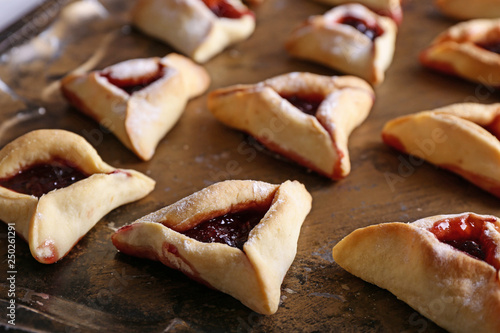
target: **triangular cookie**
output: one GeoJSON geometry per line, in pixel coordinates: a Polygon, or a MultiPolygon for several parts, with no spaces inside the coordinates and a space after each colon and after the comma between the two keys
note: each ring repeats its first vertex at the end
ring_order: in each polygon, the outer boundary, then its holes
{"type": "Polygon", "coordinates": [[[155,182],[139,172],[132,170],[116,169],[103,162],[93,147],[78,135],[62,130],[37,130],[24,135],[5,146],[0,152],[0,219],[6,223],[14,223],[16,232],[28,242],[31,252],[35,259],[42,263],[54,263],[60,259],[105,215],[118,206],[141,199],[153,190],[155,182]]]}
{"type": "Polygon", "coordinates": [[[131,12],[133,24],[145,33],[170,45],[180,52],[200,63],[204,63],[225,49],[227,46],[246,39],[252,34],[255,28],[255,15],[239,0],[138,0],[135,7],[131,12]]]}
{"type": "Polygon", "coordinates": [[[500,137],[500,104],[485,105],[472,103],[462,103],[400,117],[390,121],[383,127],[382,136],[385,143],[400,151],[423,159],[442,168],[453,171],[473,183],[500,198],[500,142],[497,137],[500,137]]]}
{"type": "MultiPolygon", "coordinates": [[[[500,19],[477,19],[459,23],[449,28],[436,37],[431,43],[432,44],[420,53],[420,62],[425,66],[440,72],[461,77],[470,81],[493,87],[500,87],[500,19]]],[[[469,6],[464,9],[468,10],[469,6]]]]}
{"type": "Polygon", "coordinates": [[[333,249],[333,257],[336,263],[352,274],[389,291],[435,323],[451,332],[500,332],[500,221],[497,217],[465,213],[454,215],[442,215],[425,218],[409,224],[395,222],[371,226],[356,230],[339,242],[333,249]]]}
{"type": "Polygon", "coordinates": [[[297,182],[288,181],[280,185],[276,185],[255,181],[238,181],[234,180],[214,184],[171,205],[140,219],[132,224],[120,228],[112,237],[113,244],[122,252],[131,255],[160,261],[168,266],[179,270],[195,280],[231,295],[253,310],[263,314],[272,314],[277,311],[280,298],[280,286],[287,271],[295,257],[301,226],[311,207],[311,197],[303,185],[297,182]]]}
{"type": "Polygon", "coordinates": [[[295,57],[316,62],[322,64],[346,74],[355,75],[366,80],[374,85],[380,84],[384,80],[385,72],[392,62],[397,32],[397,27],[392,19],[378,15],[361,5],[355,4],[342,5],[334,8],[322,15],[311,16],[291,33],[285,45],[288,52],[295,57]]]}
{"type": "Polygon", "coordinates": [[[77,108],[94,119],[114,133],[121,142],[143,160],[151,159],[159,142],[176,123],[182,114],[189,99],[202,94],[208,87],[210,79],[205,69],[183,56],[176,54],[170,54],[163,58],[133,59],[113,65],[102,70],[83,74],[70,74],[61,81],[61,86],[64,96],[77,108]]]}
{"type": "Polygon", "coordinates": [[[374,92],[370,85],[358,78],[351,76],[331,77],[308,73],[295,72],[278,76],[253,85],[237,85],[212,91],[208,98],[208,108],[218,120],[229,126],[248,133],[268,148],[285,156],[292,160],[332,179],[341,179],[350,173],[350,164],[347,143],[350,134],[368,115],[374,102],[374,92]]]}

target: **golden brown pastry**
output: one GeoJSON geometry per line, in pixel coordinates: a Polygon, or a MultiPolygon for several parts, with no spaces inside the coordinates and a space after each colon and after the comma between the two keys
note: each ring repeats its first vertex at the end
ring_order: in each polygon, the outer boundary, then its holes
{"type": "Polygon", "coordinates": [[[440,167],[454,172],[494,195],[500,197],[500,143],[498,139],[500,135],[500,104],[485,105],[472,103],[454,104],[433,110],[400,117],[390,121],[383,128],[382,135],[384,142],[398,150],[421,158],[440,167]]]}
{"type": "Polygon", "coordinates": [[[500,19],[479,19],[463,22],[455,25],[443,32],[434,39],[429,47],[420,53],[420,62],[425,66],[440,72],[461,77],[470,81],[493,87],[500,86],[500,19]]]}
{"type": "Polygon", "coordinates": [[[369,114],[374,100],[374,92],[370,85],[361,79],[351,76],[331,77],[308,73],[295,72],[278,76],[253,85],[237,85],[212,91],[208,98],[208,108],[218,120],[227,125],[250,134],[269,149],[285,156],[298,163],[332,179],[342,179],[350,173],[350,164],[348,148],[348,138],[353,129],[360,125],[369,114]]]}
{"type": "Polygon", "coordinates": [[[238,181],[234,180],[216,183],[177,202],[119,229],[112,237],[113,244],[122,252],[130,255],[159,261],[172,268],[177,269],[197,281],[231,295],[256,312],[263,314],[274,314],[277,310],[280,298],[280,286],[287,271],[294,259],[301,226],[311,207],[311,197],[303,185],[295,181],[287,181],[279,186],[257,181],[238,181]]]}
{"type": "Polygon", "coordinates": [[[444,14],[455,19],[466,20],[480,18],[500,18],[500,0],[476,0],[472,1],[464,0],[435,0],[435,3],[444,14]]]}
{"type": "Polygon", "coordinates": [[[441,215],[424,218],[409,224],[396,222],[370,226],[353,232],[338,243],[333,249],[333,258],[342,268],[364,280],[387,290],[425,316],[447,330],[454,333],[485,332],[500,332],[500,284],[499,280],[500,258],[500,221],[497,217],[470,213],[463,213],[454,215],[441,215]]]}
{"type": "Polygon", "coordinates": [[[383,82],[386,71],[392,61],[395,45],[397,27],[392,19],[378,15],[360,4],[349,4],[336,7],[322,15],[312,16],[295,29],[288,38],[285,46],[288,52],[293,56],[301,59],[313,61],[327,66],[344,73],[359,76],[374,85],[383,82]]]}
{"type": "MultiPolygon", "coordinates": [[[[401,0],[357,0],[355,2],[365,6],[380,15],[390,17],[398,24],[402,23],[403,14],[401,6],[401,0]]],[[[351,3],[354,1],[350,0],[314,0],[317,2],[323,3],[329,5],[336,6],[351,3]]]]}
{"type": "Polygon", "coordinates": [[[225,49],[229,45],[245,40],[252,34],[255,28],[255,15],[239,0],[138,0],[136,5],[132,12],[132,23],[145,33],[170,45],[182,53],[202,64],[225,49]]]}
{"type": "Polygon", "coordinates": [[[28,242],[33,257],[40,262],[48,264],[56,262],[66,255],[77,242],[105,215],[118,206],[141,199],[153,190],[155,182],[139,172],[132,170],[116,169],[103,162],[93,147],[78,135],[62,130],[37,130],[24,135],[13,141],[0,150],[0,220],[6,223],[14,223],[17,234],[28,242]]]}
{"type": "Polygon", "coordinates": [[[194,63],[186,57],[176,54],[170,54],[163,58],[133,59],[116,64],[99,71],[82,74],[70,74],[61,81],[61,88],[64,95],[75,107],[111,130],[125,146],[143,160],[151,159],[159,142],[176,123],[182,114],[189,99],[199,95],[206,91],[210,82],[208,74],[204,68],[194,63]]]}

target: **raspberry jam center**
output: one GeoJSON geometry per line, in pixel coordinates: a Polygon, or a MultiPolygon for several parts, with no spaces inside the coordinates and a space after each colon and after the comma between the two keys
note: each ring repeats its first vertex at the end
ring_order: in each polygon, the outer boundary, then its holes
{"type": "Polygon", "coordinates": [[[53,190],[66,187],[89,176],[74,165],[67,161],[61,160],[54,160],[49,163],[44,163],[33,165],[26,169],[20,171],[11,177],[0,179],[0,186],[4,187],[16,192],[39,197],[53,190]]]}
{"type": "Polygon", "coordinates": [[[496,223],[495,217],[481,217],[468,214],[464,214],[456,217],[443,219],[434,223],[430,230],[440,241],[454,247],[454,248],[467,254],[477,259],[484,261],[500,271],[500,261],[495,256],[497,247],[494,241],[489,235],[489,231],[487,227],[488,223],[496,223]]]}
{"type": "Polygon", "coordinates": [[[320,94],[280,94],[280,96],[288,101],[297,108],[303,112],[310,115],[315,115],[320,105],[324,100],[324,96],[320,94]]]}
{"type": "Polygon", "coordinates": [[[500,41],[496,42],[492,42],[481,44],[476,44],[480,47],[494,53],[500,54],[500,41]]]}
{"type": "Polygon", "coordinates": [[[243,12],[233,7],[230,3],[225,0],[202,0],[205,4],[217,17],[224,18],[236,19],[240,18],[244,15],[250,12],[243,12]]]}
{"type": "Polygon", "coordinates": [[[101,76],[105,77],[110,83],[123,90],[130,95],[148,86],[158,80],[164,76],[164,70],[162,65],[158,65],[158,69],[156,71],[144,74],[145,75],[124,78],[113,75],[113,72],[105,73],[101,73],[101,76]]]}
{"type": "Polygon", "coordinates": [[[383,34],[383,30],[380,27],[376,26],[371,26],[367,24],[367,22],[361,19],[352,16],[348,16],[343,18],[339,21],[339,23],[351,26],[353,27],[365,35],[373,41],[376,38],[383,34]]]}
{"type": "Polygon", "coordinates": [[[267,211],[259,210],[246,210],[241,212],[230,213],[202,222],[195,227],[181,233],[187,236],[195,239],[201,242],[210,243],[216,242],[243,249],[243,245],[247,240],[250,232],[261,220],[267,211]]]}

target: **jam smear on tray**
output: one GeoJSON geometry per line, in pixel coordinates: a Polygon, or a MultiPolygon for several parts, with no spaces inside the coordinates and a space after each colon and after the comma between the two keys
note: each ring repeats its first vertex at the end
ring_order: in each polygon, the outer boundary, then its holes
{"type": "Polygon", "coordinates": [[[233,7],[230,3],[225,0],[203,0],[206,6],[218,17],[223,18],[236,19],[240,18],[245,15],[251,13],[248,11],[243,12],[233,7]]]}
{"type": "Polygon", "coordinates": [[[21,171],[10,177],[0,179],[0,186],[4,187],[19,193],[40,197],[45,194],[53,190],[66,187],[89,176],[74,165],[64,160],[56,159],[50,162],[37,164],[31,166],[21,171]]]}
{"type": "Polygon", "coordinates": [[[477,259],[484,261],[500,271],[500,262],[495,256],[497,246],[488,234],[487,223],[493,223],[497,220],[492,217],[481,217],[465,214],[452,218],[448,218],[435,222],[430,231],[442,242],[450,245],[460,251],[464,252],[477,259]]]}
{"type": "Polygon", "coordinates": [[[376,38],[383,34],[383,30],[380,27],[376,26],[370,26],[363,20],[362,19],[351,16],[347,16],[340,19],[339,23],[342,24],[348,25],[353,27],[365,35],[373,41],[376,38]]]}
{"type": "Polygon", "coordinates": [[[324,100],[324,96],[321,94],[280,94],[281,97],[289,101],[290,103],[303,112],[310,115],[315,115],[319,106],[324,100]]]}
{"type": "Polygon", "coordinates": [[[491,52],[495,53],[500,54],[500,41],[495,41],[497,42],[480,43],[476,44],[478,46],[491,52]]]}
{"type": "Polygon", "coordinates": [[[125,91],[130,95],[137,91],[141,90],[146,87],[158,80],[164,76],[164,70],[162,65],[158,65],[157,71],[152,73],[148,73],[142,76],[132,77],[126,78],[119,78],[115,77],[112,73],[101,73],[101,76],[105,77],[110,83],[125,91]]]}
{"type": "Polygon", "coordinates": [[[253,209],[233,213],[229,213],[203,222],[191,229],[181,232],[182,234],[195,239],[201,242],[210,243],[216,242],[225,244],[242,249],[244,244],[247,240],[250,232],[261,220],[264,216],[267,210],[253,209]]]}

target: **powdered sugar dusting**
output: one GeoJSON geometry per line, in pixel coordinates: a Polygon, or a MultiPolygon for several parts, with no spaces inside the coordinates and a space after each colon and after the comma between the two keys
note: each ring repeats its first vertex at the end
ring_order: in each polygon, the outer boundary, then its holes
{"type": "Polygon", "coordinates": [[[111,66],[104,70],[105,71],[109,72],[110,76],[116,79],[125,79],[137,77],[141,77],[156,73],[158,70],[158,62],[153,58],[146,59],[134,59],[122,62],[111,66]]]}
{"type": "Polygon", "coordinates": [[[183,248],[187,251],[191,252],[195,247],[192,246],[192,241],[187,239],[183,241],[183,248]]]}
{"type": "Polygon", "coordinates": [[[268,188],[262,183],[258,182],[254,182],[252,185],[253,192],[256,197],[260,197],[265,196],[268,192],[268,188]]]}
{"type": "Polygon", "coordinates": [[[141,98],[130,99],[134,104],[134,108],[142,112],[135,112],[133,117],[127,117],[127,124],[129,125],[129,129],[134,132],[137,137],[142,137],[143,133],[142,129],[146,128],[151,128],[151,124],[163,120],[159,118],[162,114],[162,107],[158,106],[152,104],[148,101],[141,98]]]}
{"type": "Polygon", "coordinates": [[[484,290],[488,282],[484,276],[478,276],[478,280],[474,281],[470,280],[471,286],[470,284],[471,290],[470,297],[463,298],[464,305],[470,309],[475,312],[482,312],[484,308],[484,304],[483,304],[482,300],[477,297],[473,297],[477,294],[482,293],[481,290],[484,290]]]}

